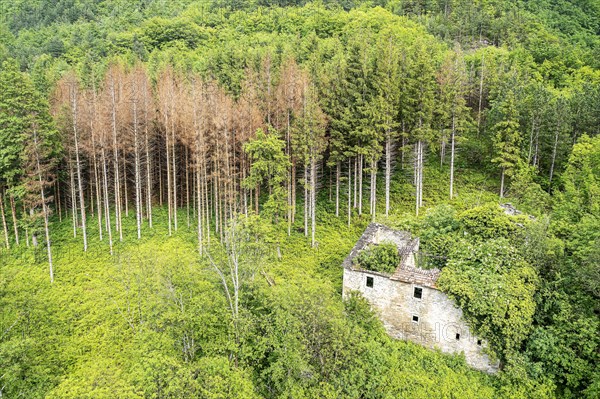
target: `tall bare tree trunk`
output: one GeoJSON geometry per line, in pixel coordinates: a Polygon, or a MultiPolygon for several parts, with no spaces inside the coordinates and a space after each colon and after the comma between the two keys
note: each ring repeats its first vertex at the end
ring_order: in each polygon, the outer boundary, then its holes
{"type": "Polygon", "coordinates": [[[42,206],[44,222],[45,235],[49,268],[50,280],[52,284],[54,280],[53,261],[52,256],[50,235],[49,228],[49,218],[44,187],[44,182],[42,178],[42,172],[40,162],[39,155],[37,151],[38,146],[37,133],[34,128],[33,140],[34,138],[34,146],[35,150],[34,153],[36,157],[37,178],[40,185],[40,191],[42,206]]]}
{"type": "Polygon", "coordinates": [[[127,164],[127,158],[125,152],[123,155],[123,179],[122,177],[124,189],[122,197],[125,209],[125,214],[127,218],[129,215],[129,204],[128,185],[127,164]]]}
{"type": "Polygon", "coordinates": [[[292,192],[291,204],[292,208],[291,211],[292,223],[296,222],[295,221],[296,211],[296,194],[297,186],[296,188],[297,180],[296,176],[297,174],[297,170],[296,161],[295,158],[292,162],[291,178],[292,182],[291,188],[292,192]]]}
{"type": "Polygon", "coordinates": [[[135,185],[135,198],[136,216],[137,238],[141,240],[142,209],[142,193],[141,184],[140,149],[138,125],[138,118],[137,101],[133,100],[133,119],[134,141],[134,163],[135,185]]]}
{"type": "MultiPolygon", "coordinates": [[[[358,169],[359,171],[358,162],[358,156],[355,156],[354,159],[354,196],[353,207],[357,209],[358,203],[358,169]]],[[[348,180],[351,181],[351,179],[348,180]]]]}
{"type": "Polygon", "coordinates": [[[532,116],[532,125],[530,134],[530,138],[528,150],[528,154],[527,161],[528,165],[532,163],[532,156],[534,141],[535,126],[536,124],[535,116],[532,116]]]}
{"type": "Polygon", "coordinates": [[[418,140],[416,145],[415,154],[415,175],[416,197],[416,214],[418,217],[419,210],[422,206],[422,198],[423,176],[423,144],[422,140],[418,140]]]}
{"type": "MultiPolygon", "coordinates": [[[[165,138],[166,153],[167,173],[167,194],[168,216],[168,233],[170,237],[172,234],[172,229],[173,207],[172,191],[171,172],[171,158],[170,137],[169,131],[166,131],[165,138]]],[[[165,128],[168,129],[168,119],[165,123],[165,128]]]]}
{"type": "Polygon", "coordinates": [[[500,198],[502,198],[504,197],[504,193],[505,175],[505,170],[506,169],[502,168],[501,173],[501,181],[500,194],[500,198]]]}
{"type": "Polygon", "coordinates": [[[62,210],[61,206],[62,200],[60,193],[61,191],[58,183],[58,179],[56,179],[55,182],[55,191],[56,195],[55,196],[56,206],[58,210],[59,222],[62,222],[62,210]]]}
{"type": "Polygon", "coordinates": [[[108,183],[107,162],[106,157],[105,150],[103,147],[101,150],[101,154],[103,169],[103,176],[104,196],[104,200],[106,228],[108,233],[109,242],[110,254],[113,255],[113,248],[112,229],[110,217],[110,206],[108,190],[108,183]]]}
{"type": "Polygon", "coordinates": [[[119,233],[120,242],[123,240],[121,218],[121,204],[120,181],[119,153],[118,146],[117,111],[117,103],[115,82],[114,77],[112,77],[110,91],[111,89],[111,118],[113,145],[113,154],[115,201],[115,228],[119,233]]]}
{"type": "Polygon", "coordinates": [[[198,246],[198,250],[201,257],[203,254],[203,220],[202,203],[202,192],[201,169],[201,165],[198,159],[197,161],[196,168],[196,190],[198,206],[197,219],[197,230],[198,246]]]}
{"type": "Polygon", "coordinates": [[[69,167],[70,185],[70,193],[72,218],[73,234],[74,237],[77,237],[78,217],[76,198],[77,196],[75,185],[75,174],[72,165],[72,161],[70,152],[69,150],[69,155],[68,163],[69,167]]]}
{"type": "Polygon", "coordinates": [[[454,189],[453,191],[454,184],[454,176],[455,154],[455,120],[454,116],[452,121],[451,144],[451,149],[450,172],[450,186],[449,190],[450,194],[450,198],[451,200],[454,196],[454,189]]]}
{"type": "Polygon", "coordinates": [[[98,166],[97,153],[93,123],[93,116],[90,119],[90,132],[92,143],[93,168],[95,192],[96,196],[96,201],[98,224],[99,238],[102,242],[103,238],[102,218],[101,195],[101,187],[98,166]]]}
{"type": "MultiPolygon", "coordinates": [[[[173,208],[174,230],[177,231],[178,229],[178,217],[177,212],[178,208],[177,199],[177,179],[176,156],[176,145],[175,132],[175,128],[176,127],[172,126],[172,132],[171,130],[172,138],[172,155],[171,159],[172,163],[172,184],[173,192],[172,196],[173,200],[173,208]]],[[[172,117],[172,124],[174,122],[172,117]]]]}
{"type": "Polygon", "coordinates": [[[309,210],[310,206],[309,202],[311,201],[309,197],[308,188],[309,185],[308,180],[308,176],[309,172],[308,165],[305,165],[304,168],[304,177],[303,175],[304,181],[304,235],[308,237],[308,226],[309,210]]]}
{"type": "Polygon", "coordinates": [[[0,196],[0,213],[2,220],[3,230],[6,248],[9,249],[10,247],[10,243],[6,218],[5,214],[4,201],[5,196],[4,191],[0,196]]]}
{"type": "Polygon", "coordinates": [[[385,216],[388,217],[390,208],[390,192],[391,174],[392,142],[390,132],[388,132],[386,139],[386,148],[385,152],[386,158],[385,181],[385,216]]]}
{"type": "Polygon", "coordinates": [[[159,188],[159,204],[162,208],[163,204],[163,197],[164,193],[163,184],[162,161],[161,163],[162,158],[160,152],[157,157],[158,165],[158,176],[159,182],[158,180],[159,188]]]}
{"type": "Polygon", "coordinates": [[[376,183],[377,165],[377,161],[374,159],[372,159],[371,164],[371,168],[370,175],[371,173],[370,186],[370,212],[372,221],[375,221],[376,211],[376,183]]]}
{"type": "Polygon", "coordinates": [[[71,86],[71,93],[72,121],[74,141],[76,162],[76,167],[79,196],[79,204],[81,215],[81,219],[83,236],[84,252],[87,252],[88,245],[87,240],[86,212],[84,194],[81,167],[80,153],[79,148],[78,125],[78,115],[77,92],[76,87],[71,86]]]}
{"type": "Polygon", "coordinates": [[[189,176],[189,150],[186,146],[185,153],[185,181],[186,198],[187,220],[187,224],[188,230],[190,227],[190,199],[189,176]]]}
{"type": "Polygon", "coordinates": [[[339,210],[340,190],[340,184],[341,164],[339,160],[336,163],[336,202],[335,213],[336,217],[339,217],[339,210]]]}
{"type": "Polygon", "coordinates": [[[478,110],[477,121],[477,135],[479,136],[480,132],[481,120],[482,107],[483,95],[484,71],[484,52],[482,52],[481,65],[481,73],[480,77],[479,94],[478,110]]]}
{"type": "Polygon", "coordinates": [[[19,245],[19,237],[18,224],[16,212],[15,200],[13,195],[9,193],[9,200],[11,207],[11,213],[13,225],[13,228],[15,236],[15,241],[16,245],[19,245]]]}
{"type": "Polygon", "coordinates": [[[204,196],[205,196],[204,200],[205,216],[206,234],[206,238],[207,246],[211,245],[210,244],[210,216],[209,189],[208,174],[207,169],[208,169],[205,158],[203,158],[203,166],[202,164],[203,172],[204,196]]]}
{"type": "Polygon", "coordinates": [[[351,212],[352,198],[351,194],[352,182],[352,169],[351,167],[352,163],[351,158],[348,158],[348,210],[347,214],[348,218],[347,222],[349,228],[351,221],[351,212]]]}
{"type": "Polygon", "coordinates": [[[313,248],[316,242],[315,240],[316,224],[316,191],[317,169],[316,160],[313,154],[311,162],[311,241],[313,248]]]}
{"type": "Polygon", "coordinates": [[[560,131],[560,125],[561,124],[557,123],[555,135],[554,140],[552,155],[552,159],[551,164],[549,176],[549,186],[551,185],[554,173],[555,165],[556,158],[560,131]]]}
{"type": "MultiPolygon", "coordinates": [[[[144,95],[144,100],[146,117],[145,130],[144,132],[145,136],[145,145],[146,167],[146,207],[148,223],[150,229],[154,228],[153,227],[152,210],[152,185],[151,170],[152,160],[150,150],[148,120],[147,111],[148,107],[146,95],[144,95]]],[[[146,93],[146,90],[143,91],[146,93]]]]}
{"type": "Polygon", "coordinates": [[[358,211],[359,215],[362,215],[363,201],[363,156],[361,153],[359,156],[358,178],[359,185],[358,192],[359,190],[358,199],[358,211]]]}
{"type": "MultiPolygon", "coordinates": [[[[287,228],[288,236],[292,235],[291,234],[291,228],[293,221],[293,200],[294,178],[292,170],[293,166],[291,164],[288,173],[288,182],[287,205],[287,218],[288,224],[287,228]]],[[[289,107],[286,111],[286,155],[290,160],[291,156],[291,141],[290,110],[289,107]]]]}

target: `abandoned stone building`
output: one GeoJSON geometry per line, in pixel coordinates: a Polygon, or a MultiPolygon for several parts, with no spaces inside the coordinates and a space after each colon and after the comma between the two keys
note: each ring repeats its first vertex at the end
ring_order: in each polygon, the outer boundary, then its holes
{"type": "Polygon", "coordinates": [[[492,360],[483,352],[486,342],[472,335],[463,317],[462,312],[448,296],[436,288],[436,283],[440,269],[421,269],[416,266],[416,258],[419,248],[419,238],[412,239],[410,232],[396,231],[380,224],[371,223],[343,263],[343,296],[348,296],[351,291],[358,291],[366,298],[378,314],[388,332],[392,337],[411,341],[432,349],[437,348],[446,353],[464,353],[467,363],[476,369],[492,373],[498,371],[498,362],[492,360]],[[361,251],[371,246],[380,244],[385,242],[391,242],[397,246],[401,259],[400,263],[393,273],[384,273],[362,269],[355,259],[361,251]]]}

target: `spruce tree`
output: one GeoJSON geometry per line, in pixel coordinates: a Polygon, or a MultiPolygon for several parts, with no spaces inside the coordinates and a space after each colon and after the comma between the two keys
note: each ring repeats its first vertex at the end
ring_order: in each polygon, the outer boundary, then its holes
{"type": "Polygon", "coordinates": [[[1,146],[2,176],[21,194],[22,203],[27,215],[23,215],[22,222],[27,230],[31,233],[33,244],[37,247],[37,237],[43,225],[49,266],[50,280],[54,279],[49,222],[50,210],[49,204],[52,200],[51,191],[55,162],[59,150],[58,135],[49,112],[48,104],[35,89],[33,83],[26,74],[20,72],[15,62],[6,62],[0,73],[0,87],[3,93],[0,105],[0,140],[9,146],[1,146]]]}
{"type": "Polygon", "coordinates": [[[521,160],[520,147],[521,140],[519,118],[514,91],[511,89],[507,89],[503,96],[497,102],[492,109],[498,121],[493,126],[494,135],[493,140],[495,157],[491,160],[501,168],[501,178],[500,197],[504,197],[505,178],[513,176],[518,165],[521,160]]]}

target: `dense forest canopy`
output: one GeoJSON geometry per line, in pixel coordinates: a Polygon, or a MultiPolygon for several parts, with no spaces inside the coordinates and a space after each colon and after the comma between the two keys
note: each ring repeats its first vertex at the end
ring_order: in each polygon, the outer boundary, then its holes
{"type": "MultiPolygon", "coordinates": [[[[0,398],[393,398],[397,397],[548,398],[598,398],[600,389],[600,2],[592,0],[480,1],[192,1],[0,0],[0,398]],[[341,300],[341,262],[371,220],[409,231],[421,240],[420,265],[442,269],[438,286],[460,306],[470,327],[489,343],[488,354],[500,362],[501,371],[493,377],[467,368],[463,355],[447,355],[390,338],[366,301],[357,295],[341,300]],[[524,213],[508,214],[498,203],[511,202],[524,213]]],[[[397,253],[385,245],[359,257],[370,269],[392,271],[397,253]]]]}

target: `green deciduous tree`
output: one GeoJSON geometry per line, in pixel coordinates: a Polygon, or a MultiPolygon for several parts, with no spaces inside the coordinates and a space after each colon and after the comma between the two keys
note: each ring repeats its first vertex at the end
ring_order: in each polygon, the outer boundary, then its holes
{"type": "Polygon", "coordinates": [[[533,267],[527,263],[506,238],[496,238],[477,244],[465,242],[455,246],[438,281],[440,288],[451,296],[462,309],[475,332],[489,340],[492,350],[504,361],[519,350],[521,344],[527,337],[531,330],[533,317],[536,308],[534,297],[539,281],[538,275],[533,267]]]}

